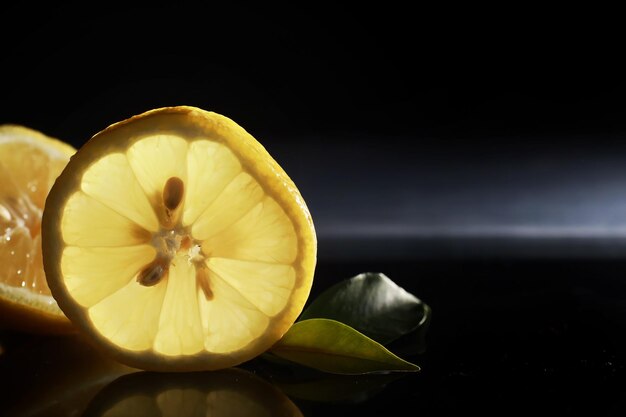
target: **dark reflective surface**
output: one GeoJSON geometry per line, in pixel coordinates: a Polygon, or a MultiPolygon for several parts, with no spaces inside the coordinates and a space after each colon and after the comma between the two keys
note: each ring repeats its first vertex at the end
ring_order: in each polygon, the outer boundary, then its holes
{"type": "Polygon", "coordinates": [[[78,416],[97,392],[118,377],[136,370],[119,364],[98,352],[83,338],[75,335],[67,336],[40,336],[7,332],[0,332],[0,345],[4,346],[4,350],[0,350],[0,403],[2,407],[0,415],[15,416],[32,416],[45,417],[78,416]]]}
{"type": "Polygon", "coordinates": [[[624,411],[624,395],[626,391],[626,295],[623,288],[626,263],[594,261],[513,261],[484,259],[471,261],[343,264],[317,270],[320,276],[347,275],[367,266],[382,268],[401,285],[420,297],[432,307],[433,314],[426,338],[425,352],[409,357],[423,368],[423,373],[391,382],[382,393],[356,409],[368,416],[386,410],[393,415],[403,415],[402,406],[417,410],[422,415],[452,415],[474,412],[486,415],[618,415],[624,411]]]}
{"type": "MultiPolygon", "coordinates": [[[[347,376],[326,374],[302,368],[285,367],[258,358],[239,367],[246,376],[242,379],[229,374],[127,375],[115,382],[116,378],[133,370],[119,367],[72,339],[35,339],[3,332],[0,343],[5,351],[0,355],[1,403],[10,415],[82,415],[91,403],[88,415],[103,415],[104,406],[120,403],[125,395],[158,396],[176,401],[211,398],[217,410],[231,409],[229,396],[209,395],[224,390],[259,399],[258,392],[270,393],[305,416],[358,415],[411,415],[440,416],[462,414],[505,415],[616,416],[626,412],[626,294],[623,289],[626,263],[591,261],[464,261],[319,264],[314,293],[321,291],[330,281],[351,276],[362,270],[382,270],[397,283],[418,296],[432,307],[432,317],[422,345],[404,341],[389,347],[423,368],[421,373],[411,374],[347,376]],[[60,392],[54,381],[56,377],[64,377],[69,386],[60,392]],[[80,396],[68,394],[82,392],[80,396]]],[[[138,407],[137,413],[146,412],[146,408],[138,407]]]]}

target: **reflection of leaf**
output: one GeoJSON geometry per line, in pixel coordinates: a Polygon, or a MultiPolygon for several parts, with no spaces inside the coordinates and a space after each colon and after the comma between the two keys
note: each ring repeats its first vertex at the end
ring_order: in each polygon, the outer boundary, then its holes
{"type": "Polygon", "coordinates": [[[137,417],[158,415],[163,417],[218,416],[267,416],[302,417],[300,410],[281,390],[244,369],[231,368],[218,371],[187,373],[170,373],[140,372],[122,377],[114,381],[99,393],[89,405],[83,416],[98,416],[115,417],[130,416],[137,417]]]}
{"type": "Polygon", "coordinates": [[[337,374],[325,372],[282,359],[270,353],[265,353],[257,358],[242,365],[244,369],[248,369],[279,388],[292,399],[319,402],[343,404],[356,404],[372,398],[385,389],[388,384],[412,374],[407,372],[373,373],[354,375],[337,374]]]}
{"type": "Polygon", "coordinates": [[[384,389],[387,384],[402,377],[407,374],[401,373],[357,375],[339,375],[326,373],[316,377],[298,380],[296,379],[272,379],[273,383],[285,393],[292,398],[317,402],[340,403],[360,403],[373,397],[384,389]]]}
{"type": "Polygon", "coordinates": [[[284,359],[327,372],[343,374],[359,374],[373,372],[412,371],[418,371],[419,367],[398,357],[378,343],[345,324],[330,319],[310,319],[295,323],[285,335],[271,348],[269,352],[284,359]]]}
{"type": "Polygon", "coordinates": [[[382,344],[386,344],[406,334],[415,330],[423,324],[430,312],[429,307],[419,299],[396,284],[383,273],[363,273],[334,285],[318,296],[302,313],[300,320],[315,318],[328,318],[344,323],[382,344]]]}

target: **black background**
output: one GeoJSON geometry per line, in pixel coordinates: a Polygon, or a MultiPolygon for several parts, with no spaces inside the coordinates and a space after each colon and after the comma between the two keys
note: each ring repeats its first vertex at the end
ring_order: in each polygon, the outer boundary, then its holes
{"type": "MultiPolygon", "coordinates": [[[[611,20],[611,12],[569,8],[412,8],[395,4],[351,6],[328,2],[286,6],[210,2],[205,4],[111,7],[98,5],[6,6],[0,28],[2,76],[0,122],[23,124],[79,146],[108,125],[156,107],[187,104],[218,112],[234,119],[263,143],[299,186],[315,218],[323,256],[337,258],[418,256],[412,245],[429,241],[419,252],[427,256],[472,255],[581,255],[580,245],[546,249],[537,233],[530,233],[533,245],[511,248],[507,242],[512,230],[549,228],[549,237],[578,236],[580,226],[593,228],[593,237],[604,237],[606,229],[626,223],[626,202],[622,202],[626,100],[621,48],[622,28],[611,20]],[[465,244],[467,236],[495,238],[498,244],[465,244]],[[380,239],[395,239],[383,246],[380,239]]],[[[585,242],[581,254],[606,256],[606,247],[585,242]]]]}
{"type": "Polygon", "coordinates": [[[391,3],[348,6],[330,3],[279,6],[210,3],[118,8],[87,5],[3,6],[0,29],[0,123],[20,123],[79,146],[105,126],[155,107],[191,104],[229,116],[253,134],[291,175],[309,205],[318,231],[319,253],[313,296],[337,281],[364,271],[381,271],[428,303],[434,311],[426,352],[410,359],[423,366],[423,373],[396,381],[374,398],[350,406],[299,402],[305,415],[381,414],[402,415],[405,408],[425,416],[477,412],[485,414],[618,415],[625,410],[626,236],[619,228],[626,224],[626,141],[626,89],[623,67],[623,29],[614,12],[523,6],[518,9],[484,8],[432,10],[419,5],[408,7],[391,3]]]}
{"type": "Polygon", "coordinates": [[[250,5],[210,2],[201,7],[197,4],[115,8],[99,6],[58,5],[53,7],[5,6],[2,26],[3,122],[25,123],[78,145],[108,124],[153,107],[181,104],[196,105],[231,116],[270,144],[281,136],[298,137],[309,133],[368,132],[390,139],[405,134],[416,140],[425,137],[474,143],[529,134],[621,133],[624,127],[623,71],[620,47],[622,28],[610,21],[610,11],[596,17],[590,10],[533,10],[455,9],[447,11],[394,5],[353,7],[325,2],[295,6],[250,5]]]}

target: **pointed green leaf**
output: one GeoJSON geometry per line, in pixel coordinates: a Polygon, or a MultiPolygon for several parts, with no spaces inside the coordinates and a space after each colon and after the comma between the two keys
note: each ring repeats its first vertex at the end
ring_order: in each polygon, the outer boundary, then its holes
{"type": "Polygon", "coordinates": [[[396,284],[384,274],[380,273],[367,272],[363,273],[334,285],[319,295],[301,314],[300,320],[316,318],[328,318],[344,323],[382,344],[387,344],[401,336],[416,330],[426,322],[430,314],[430,308],[419,299],[396,284]]]}
{"type": "Polygon", "coordinates": [[[416,371],[421,370],[418,366],[404,360],[395,355],[380,344],[347,325],[334,320],[324,319],[310,319],[295,323],[279,342],[272,347],[270,352],[279,357],[306,366],[327,372],[343,374],[359,374],[375,372],[410,371],[416,371]]]}

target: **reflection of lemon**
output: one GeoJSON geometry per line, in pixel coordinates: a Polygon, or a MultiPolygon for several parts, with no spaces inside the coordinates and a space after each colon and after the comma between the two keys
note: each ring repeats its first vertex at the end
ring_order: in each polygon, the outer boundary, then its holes
{"type": "Polygon", "coordinates": [[[92,401],[83,416],[115,417],[120,416],[151,416],[156,415],[166,417],[211,416],[215,417],[224,416],[234,417],[238,416],[271,417],[301,417],[302,414],[294,403],[278,389],[247,371],[235,368],[211,372],[166,374],[162,373],[141,372],[120,377],[100,392],[92,401]]]}
{"type": "Polygon", "coordinates": [[[296,186],[262,146],[240,126],[224,116],[191,107],[160,108],[113,125],[93,137],[77,152],[53,186],[46,203],[43,221],[44,266],[52,293],[67,316],[123,363],[150,370],[196,370],[224,368],[246,361],[266,350],[288,330],[301,311],[311,288],[316,257],[316,238],[310,214],[296,186]]]}
{"type": "Polygon", "coordinates": [[[41,256],[41,218],[45,199],[55,179],[66,165],[70,157],[75,151],[71,146],[26,127],[14,125],[2,125],[0,129],[0,323],[21,330],[44,332],[63,332],[71,329],[71,325],[54,300],[46,283],[41,256]]]}

